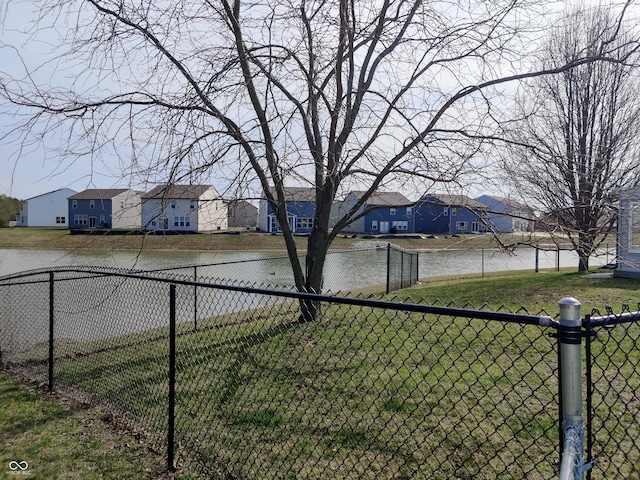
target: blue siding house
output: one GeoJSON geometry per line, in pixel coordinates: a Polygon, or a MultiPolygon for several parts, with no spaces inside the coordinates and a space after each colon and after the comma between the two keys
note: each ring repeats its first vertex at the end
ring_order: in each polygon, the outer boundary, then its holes
{"type": "Polygon", "coordinates": [[[481,233],[486,231],[485,225],[484,212],[486,208],[483,204],[464,195],[434,194],[422,198],[416,208],[415,217],[415,228],[418,233],[460,234],[465,233],[481,233]]]}
{"type": "Polygon", "coordinates": [[[507,198],[489,195],[483,195],[475,199],[486,206],[486,215],[487,227],[497,233],[532,232],[534,227],[533,212],[527,206],[507,198]]]}
{"type": "MultiPolygon", "coordinates": [[[[315,217],[315,188],[295,187],[285,187],[285,198],[287,214],[288,219],[291,230],[296,233],[309,233],[312,231],[315,217]]],[[[268,232],[275,233],[283,231],[276,217],[275,211],[270,203],[266,199],[262,199],[259,206],[258,221],[258,227],[262,230],[268,232]]]]}
{"type": "MultiPolygon", "coordinates": [[[[341,231],[348,232],[377,234],[398,233],[414,233],[414,212],[413,203],[403,195],[397,192],[375,192],[355,214],[361,216],[341,231]]],[[[340,205],[338,215],[342,216],[355,206],[365,192],[351,191],[340,205]]]]}
{"type": "Polygon", "coordinates": [[[139,228],[141,224],[141,201],[138,193],[128,189],[89,189],[68,197],[68,220],[70,229],[105,228],[139,228]]]}

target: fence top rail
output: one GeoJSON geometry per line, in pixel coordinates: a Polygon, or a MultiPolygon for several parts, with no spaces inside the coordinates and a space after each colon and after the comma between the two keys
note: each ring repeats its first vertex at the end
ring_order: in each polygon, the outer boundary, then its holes
{"type": "MultiPolygon", "coordinates": [[[[352,297],[328,295],[254,286],[236,285],[225,283],[208,283],[177,278],[169,275],[146,275],[142,272],[92,267],[57,267],[52,269],[40,269],[7,276],[0,278],[0,286],[15,279],[23,279],[30,276],[41,275],[49,273],[75,273],[83,275],[74,279],[86,278],[87,275],[102,277],[111,276],[125,278],[133,278],[141,280],[172,284],[231,291],[268,296],[275,296],[297,300],[305,300],[329,303],[334,303],[407,312],[499,321],[509,323],[514,323],[559,328],[559,323],[548,316],[535,315],[468,309],[454,307],[434,306],[410,303],[386,301],[360,297],[352,297]]],[[[73,278],[64,278],[65,282],[73,278]]],[[[40,281],[49,281],[47,278],[40,281]]]]}
{"type": "Polygon", "coordinates": [[[603,316],[595,316],[587,315],[582,323],[584,328],[591,327],[596,327],[611,326],[624,323],[632,323],[640,320],[640,310],[635,312],[627,312],[619,314],[610,313],[603,316]]]}

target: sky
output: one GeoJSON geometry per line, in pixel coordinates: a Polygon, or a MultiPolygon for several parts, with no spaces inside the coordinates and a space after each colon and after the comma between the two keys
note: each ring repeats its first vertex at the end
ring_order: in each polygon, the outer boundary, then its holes
{"type": "MultiPolygon", "coordinates": [[[[6,105],[0,104],[0,193],[20,199],[25,199],[62,188],[69,188],[79,191],[89,188],[130,188],[146,190],[152,187],[141,182],[133,183],[130,176],[123,177],[120,163],[115,156],[109,159],[108,150],[101,158],[83,157],[71,161],[66,158],[61,160],[55,144],[64,141],[68,132],[62,129],[54,136],[28,144],[21,143],[13,132],[17,119],[6,105]]],[[[0,0],[0,79],[9,75],[14,78],[21,78],[26,74],[23,60],[31,65],[43,65],[34,73],[35,78],[46,83],[70,77],[74,72],[65,72],[62,77],[57,75],[55,62],[48,63],[51,50],[59,40],[54,34],[41,32],[34,37],[26,33],[35,18],[37,2],[10,0],[0,0]]],[[[60,34],[64,33],[64,23],[62,18],[56,25],[60,34]]]]}

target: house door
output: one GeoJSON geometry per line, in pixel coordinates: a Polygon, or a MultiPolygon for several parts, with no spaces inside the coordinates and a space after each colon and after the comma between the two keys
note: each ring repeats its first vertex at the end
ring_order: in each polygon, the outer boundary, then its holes
{"type": "Polygon", "coordinates": [[[91,228],[95,228],[96,226],[96,217],[89,217],[89,227],[91,228]]]}
{"type": "Polygon", "coordinates": [[[380,227],[380,233],[389,233],[389,222],[387,221],[380,221],[379,225],[380,227]]]}
{"type": "Polygon", "coordinates": [[[474,233],[478,233],[481,231],[480,228],[480,223],[478,222],[472,222],[472,232],[474,233]]]}

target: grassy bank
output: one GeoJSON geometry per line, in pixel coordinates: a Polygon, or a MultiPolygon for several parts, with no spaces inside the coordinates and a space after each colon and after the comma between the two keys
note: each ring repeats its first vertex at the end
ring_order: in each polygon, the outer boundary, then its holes
{"type": "MultiPolygon", "coordinates": [[[[558,433],[554,417],[555,341],[536,327],[490,324],[484,321],[410,314],[391,314],[336,305],[328,306],[319,322],[297,324],[297,304],[285,304],[200,320],[198,333],[183,323],[177,343],[177,440],[198,458],[237,477],[274,478],[290,471],[291,478],[357,477],[362,478],[448,478],[461,475],[470,478],[551,478],[557,473],[553,465],[558,433]]],[[[162,431],[166,424],[167,360],[166,328],[90,344],[65,346],[58,352],[63,358],[56,366],[59,383],[77,385],[98,398],[111,398],[113,404],[162,431]]],[[[494,309],[517,311],[523,307],[533,315],[543,310],[554,316],[559,298],[570,295],[579,298],[586,313],[591,308],[640,302],[638,281],[615,279],[585,279],[581,274],[553,273],[497,275],[492,278],[433,281],[399,293],[403,300],[480,307],[488,303],[494,309]]],[[[602,367],[632,377],[624,358],[618,358],[602,367]]],[[[611,463],[614,467],[638,461],[636,453],[611,463]]],[[[613,438],[629,436],[615,427],[608,433],[613,438]]]]}
{"type": "Polygon", "coordinates": [[[115,430],[100,411],[66,401],[54,396],[47,395],[0,372],[0,478],[67,479],[71,480],[108,479],[167,479],[175,477],[166,473],[166,463],[162,456],[149,451],[147,447],[131,436],[115,430]]]}
{"type": "Polygon", "coordinates": [[[557,313],[559,299],[569,296],[578,299],[581,303],[582,314],[590,313],[592,309],[598,309],[605,315],[605,306],[610,306],[619,313],[623,305],[629,305],[634,310],[640,309],[640,280],[617,278],[590,278],[572,269],[564,269],[560,272],[546,271],[538,273],[504,272],[487,274],[485,278],[449,279],[426,280],[423,284],[404,290],[400,296],[414,302],[422,298],[428,303],[445,303],[454,302],[458,305],[479,308],[486,304],[495,309],[505,306],[511,310],[524,308],[528,312],[534,314],[541,310],[557,313]]]}
{"type": "MultiPolygon", "coordinates": [[[[72,235],[65,229],[17,228],[0,228],[0,248],[28,248],[78,250],[194,250],[209,251],[213,250],[282,251],[286,250],[282,236],[263,233],[246,232],[208,233],[188,235],[72,235]]],[[[418,238],[398,236],[391,238],[374,237],[370,238],[345,234],[337,237],[331,248],[335,250],[345,250],[360,242],[390,242],[408,250],[448,249],[497,248],[499,244],[493,235],[463,235],[459,236],[439,235],[433,238],[418,238]]],[[[549,237],[542,235],[531,238],[524,235],[505,235],[500,236],[500,241],[505,244],[521,242],[550,244],[549,237]]],[[[302,249],[306,248],[306,237],[300,235],[297,239],[298,248],[302,249]]]]}

